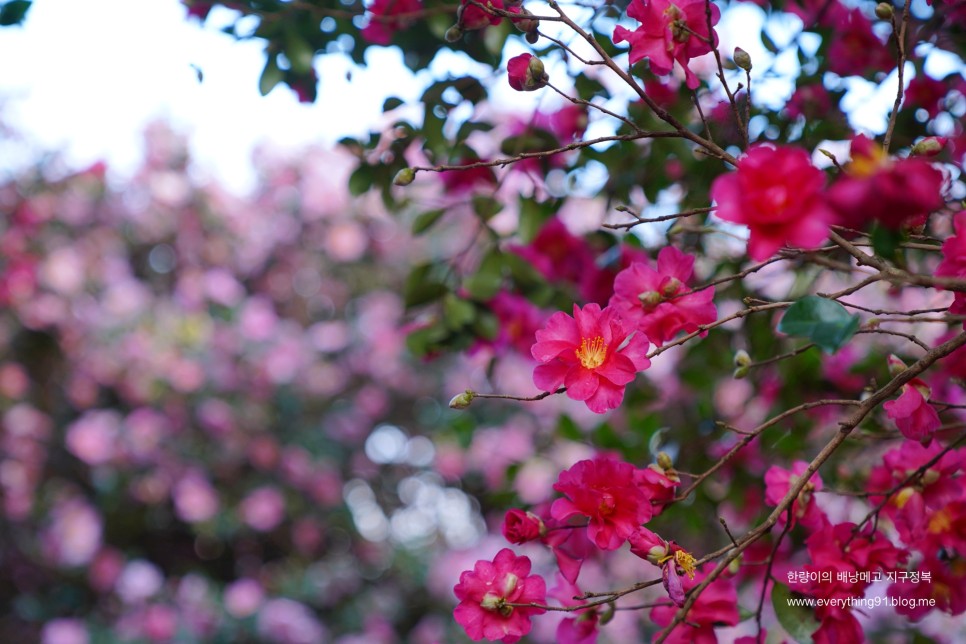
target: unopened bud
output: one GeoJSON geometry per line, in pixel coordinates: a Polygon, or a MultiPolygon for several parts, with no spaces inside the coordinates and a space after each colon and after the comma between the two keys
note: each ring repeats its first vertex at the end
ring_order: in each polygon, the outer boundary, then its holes
{"type": "Polygon", "coordinates": [[[740,366],[735,369],[733,373],[733,378],[738,379],[744,379],[748,375],[749,371],[749,366],[740,366]]]}
{"type": "Polygon", "coordinates": [[[893,354],[889,354],[887,361],[890,376],[895,377],[897,376],[907,369],[907,365],[899,358],[893,354]]]}
{"type": "Polygon", "coordinates": [[[445,32],[444,37],[446,41],[451,43],[459,41],[463,35],[463,31],[458,24],[452,26],[445,32]]]}
{"type": "Polygon", "coordinates": [[[546,72],[543,62],[536,56],[532,56],[529,60],[526,76],[526,89],[531,90],[539,89],[545,86],[549,81],[549,77],[546,72]]]}
{"type": "Polygon", "coordinates": [[[468,408],[475,396],[475,392],[469,389],[455,396],[450,400],[449,405],[450,409],[462,410],[468,408]]]}
{"type": "Polygon", "coordinates": [[[736,367],[745,367],[749,366],[752,362],[750,356],[746,350],[740,348],[735,354],[733,360],[733,365],[736,367]]]}
{"type": "Polygon", "coordinates": [[[911,154],[915,156],[923,156],[930,157],[938,155],[945,146],[947,139],[944,137],[936,137],[935,136],[925,138],[917,142],[911,149],[911,154]]]}
{"type": "Polygon", "coordinates": [[[736,47],[733,55],[733,59],[736,66],[748,72],[752,71],[752,61],[750,56],[746,51],[739,47],[736,47]]]}
{"type": "Polygon", "coordinates": [[[658,453],[657,458],[657,463],[661,469],[666,471],[673,468],[673,462],[671,458],[667,453],[662,451],[658,453]]]}
{"type": "Polygon", "coordinates": [[[638,298],[644,310],[648,311],[654,308],[664,300],[663,296],[658,291],[646,291],[638,294],[638,298]]]}
{"type": "Polygon", "coordinates": [[[533,14],[521,6],[518,11],[514,11],[513,13],[518,13],[522,18],[510,18],[516,28],[520,31],[528,34],[537,30],[539,26],[539,21],[532,18],[533,14]]]}
{"type": "Polygon", "coordinates": [[[921,481],[923,486],[927,486],[931,485],[935,483],[939,480],[940,476],[940,472],[934,469],[928,469],[921,475],[921,481]]]}
{"type": "Polygon", "coordinates": [[[407,167],[398,171],[393,180],[393,184],[397,186],[405,186],[410,185],[414,181],[416,174],[414,170],[407,167]]]}
{"type": "Polygon", "coordinates": [[[613,602],[609,602],[604,610],[599,614],[598,623],[599,626],[603,626],[610,622],[614,618],[615,614],[615,605],[613,602]]]}
{"type": "Polygon", "coordinates": [[[531,31],[524,36],[528,43],[533,44],[537,43],[539,39],[539,35],[537,31],[531,31]]]}
{"type": "Polygon", "coordinates": [[[879,19],[884,20],[888,20],[892,18],[894,13],[892,5],[886,2],[880,2],[875,8],[875,14],[879,19]]]}

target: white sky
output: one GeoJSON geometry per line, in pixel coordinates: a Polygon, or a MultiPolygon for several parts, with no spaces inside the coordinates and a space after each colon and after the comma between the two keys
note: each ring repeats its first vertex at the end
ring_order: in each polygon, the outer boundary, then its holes
{"type": "MultiPolygon", "coordinates": [[[[0,116],[43,150],[63,150],[69,163],[79,167],[101,159],[122,176],[134,170],[141,157],[141,132],[148,121],[163,117],[188,134],[195,164],[240,192],[251,186],[253,177],[249,161],[253,145],[266,140],[284,146],[333,141],[347,134],[362,134],[380,120],[383,97],[390,95],[416,101],[430,74],[414,77],[402,64],[398,49],[373,47],[367,51],[367,69],[356,69],[343,56],[319,56],[315,64],[321,80],[319,99],[314,105],[300,105],[291,91],[281,84],[265,98],[256,90],[264,59],[259,41],[238,42],[217,30],[231,21],[231,12],[215,9],[203,29],[196,20],[185,20],[186,10],[178,0],[36,0],[23,27],[0,29],[0,60],[4,61],[0,82],[0,116]],[[198,82],[196,67],[203,71],[204,82],[198,82]]],[[[724,16],[719,28],[725,53],[736,43],[750,52],[757,67],[769,58],[756,37],[764,15],[753,5],[741,5],[724,16]]],[[[894,89],[894,74],[890,84],[858,86],[849,98],[853,124],[874,133],[881,132],[894,89]]],[[[533,108],[546,92],[520,94],[495,78],[493,98],[518,112],[533,108]]],[[[436,60],[430,73],[444,75],[447,66],[465,72],[467,63],[452,56],[436,60]]],[[[760,80],[757,89],[775,97],[791,91],[786,81],[773,89],[760,80]]],[[[0,154],[0,170],[30,161],[29,154],[20,159],[0,154]]],[[[557,82],[567,73],[561,64],[551,62],[548,70],[557,82]]],[[[510,55],[526,50],[522,42],[512,45],[510,55]]],[[[777,23],[771,27],[779,33],[786,28],[777,23]]]]}

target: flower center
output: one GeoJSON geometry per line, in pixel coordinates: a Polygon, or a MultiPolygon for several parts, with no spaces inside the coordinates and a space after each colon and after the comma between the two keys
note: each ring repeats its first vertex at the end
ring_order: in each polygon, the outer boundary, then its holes
{"type": "Polygon", "coordinates": [[[605,361],[607,350],[602,336],[597,336],[588,343],[587,339],[583,337],[580,348],[575,351],[575,355],[581,362],[582,366],[588,369],[594,369],[600,366],[605,361]]]}
{"type": "Polygon", "coordinates": [[[680,567],[687,573],[690,579],[693,579],[695,574],[696,559],[689,553],[683,550],[677,550],[674,554],[675,560],[680,567]]]}
{"type": "Polygon", "coordinates": [[[616,506],[615,500],[612,494],[608,493],[604,493],[599,504],[598,511],[600,515],[607,516],[614,513],[616,506]]]}

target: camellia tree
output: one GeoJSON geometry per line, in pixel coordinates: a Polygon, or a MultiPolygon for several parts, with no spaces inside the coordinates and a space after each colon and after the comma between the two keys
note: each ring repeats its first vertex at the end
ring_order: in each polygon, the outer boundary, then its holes
{"type": "MultiPolygon", "coordinates": [[[[30,349],[31,362],[12,354],[2,376],[8,440],[19,440],[3,482],[15,553],[39,530],[38,554],[13,575],[23,615],[31,616],[29,598],[55,596],[58,570],[90,566],[79,605],[98,609],[94,624],[133,639],[247,637],[297,643],[360,635],[374,641],[520,640],[574,642],[962,640],[966,632],[966,220],[962,166],[965,154],[964,3],[756,2],[633,0],[629,3],[395,0],[191,2],[187,13],[204,21],[215,6],[234,10],[233,36],[265,41],[262,93],[286,83],[304,102],[327,96],[313,64],[318,55],[344,53],[364,65],[368,48],[398,46],[410,69],[435,73],[416,106],[390,96],[382,129],[339,144],[352,166],[343,181],[355,199],[336,204],[299,167],[275,170],[256,205],[232,205],[178,182],[180,157],[170,152],[141,179],[147,192],[89,216],[91,195],[103,189],[95,169],[43,189],[8,186],[3,298],[14,307],[5,333],[30,349]],[[880,131],[853,126],[855,95],[876,86],[890,93],[880,131]],[[53,433],[73,474],[49,482],[41,454],[53,433]],[[489,100],[505,87],[540,99],[535,110],[489,100]],[[167,541],[192,547],[179,557],[157,552],[167,541]],[[64,537],[79,526],[89,535],[87,549],[64,537]],[[737,14],[761,18],[754,30],[727,18],[737,14]],[[415,363],[400,366],[400,332],[415,363]],[[214,437],[225,453],[205,455],[214,437]]],[[[74,613],[46,623],[44,637],[91,627],[74,613]]],[[[37,623],[52,616],[33,606],[37,623]]]]}

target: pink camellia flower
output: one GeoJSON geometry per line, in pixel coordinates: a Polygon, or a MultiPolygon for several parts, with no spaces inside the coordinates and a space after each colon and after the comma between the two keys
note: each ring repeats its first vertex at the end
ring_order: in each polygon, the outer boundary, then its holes
{"type": "Polygon", "coordinates": [[[907,617],[913,621],[919,621],[928,613],[937,609],[952,615],[960,615],[966,612],[966,571],[957,560],[939,560],[938,551],[931,552],[921,561],[915,564],[915,571],[922,575],[929,574],[930,583],[915,583],[910,576],[889,586],[888,595],[894,598],[926,600],[914,602],[905,601],[896,607],[896,612],[907,617]]]}
{"type": "Polygon", "coordinates": [[[652,517],[650,501],[638,486],[635,479],[635,468],[630,464],[603,457],[598,457],[592,460],[583,460],[561,473],[553,488],[567,497],[555,500],[550,509],[554,519],[565,521],[574,516],[584,516],[589,518],[587,533],[590,540],[603,550],[616,550],[644,523],[652,517]]]}
{"type": "Polygon", "coordinates": [[[696,568],[696,559],[688,552],[673,542],[666,541],[655,533],[643,527],[639,527],[628,539],[631,545],[630,549],[632,553],[657,566],[662,568],[662,582],[671,600],[678,606],[683,606],[686,598],[684,574],[690,580],[694,579],[696,568]]]}
{"type": "Polygon", "coordinates": [[[545,87],[549,79],[545,71],[542,61],[528,52],[509,59],[507,66],[509,86],[518,91],[532,91],[545,87]]]}
{"type": "MultiPolygon", "coordinates": [[[[496,177],[491,167],[481,166],[459,170],[447,170],[439,173],[439,177],[443,184],[446,193],[452,195],[461,195],[473,191],[478,185],[486,185],[491,186],[496,184],[496,177]]],[[[452,165],[467,166],[482,161],[479,157],[465,155],[452,165]]]]}
{"type": "MultiPolygon", "coordinates": [[[[936,270],[936,276],[966,279],[966,212],[959,212],[954,219],[954,226],[955,234],[946,239],[942,247],[943,258],[936,270]]],[[[966,292],[956,292],[954,301],[950,308],[950,314],[966,314],[966,292]]]]}
{"type": "Polygon", "coordinates": [[[491,641],[501,640],[507,643],[515,642],[531,631],[531,616],[546,612],[541,608],[510,605],[533,603],[543,604],[546,600],[546,585],[544,580],[536,575],[530,575],[531,563],[527,556],[515,556],[511,550],[505,548],[500,551],[492,562],[480,560],[475,563],[473,571],[463,571],[453,593],[461,601],[454,611],[455,620],[461,625],[472,640],[477,641],[485,638],[491,641]]]}
{"type": "Polygon", "coordinates": [[[723,220],[746,225],[749,229],[748,254],[752,259],[759,261],[769,258],[785,244],[809,249],[816,248],[826,239],[829,227],[835,217],[822,198],[821,193],[825,180],[824,174],[812,165],[805,150],[789,146],[780,147],[769,144],[760,144],[751,147],[746,155],[739,159],[736,171],[718,177],[712,184],[711,197],[717,204],[716,216],[723,220]]]}
{"type": "Polygon", "coordinates": [[[709,288],[696,292],[691,292],[686,285],[693,273],[694,257],[683,253],[675,247],[667,246],[660,251],[656,270],[646,263],[635,263],[618,274],[614,282],[614,294],[608,304],[618,311],[623,319],[635,325],[652,342],[659,346],[673,338],[679,331],[694,332],[701,325],[713,322],[717,317],[716,307],[713,303],[714,289],[709,288]]]}
{"type": "Polygon", "coordinates": [[[862,75],[869,71],[878,72],[888,72],[896,66],[895,58],[883,41],[873,31],[871,21],[865,17],[860,9],[855,8],[850,11],[843,12],[836,22],[828,54],[828,70],[841,76],[862,75]]]}
{"type": "Polygon", "coordinates": [[[572,234],[563,222],[556,218],[552,218],[543,225],[530,244],[524,246],[511,244],[510,250],[525,259],[547,279],[554,282],[565,281],[577,284],[582,282],[587,274],[595,269],[593,253],[585,240],[572,234]]]}
{"type": "MultiPolygon", "coordinates": [[[[675,60],[683,67],[686,77],[686,84],[691,89],[697,88],[700,79],[687,67],[690,60],[711,52],[711,42],[717,45],[717,35],[712,29],[710,36],[705,0],[682,0],[675,2],[668,0],[632,0],[626,13],[643,24],[633,32],[619,25],[615,28],[614,43],[628,42],[631,47],[629,61],[632,65],[645,58],[649,58],[651,71],[661,76],[671,73],[675,60]]],[[[720,11],[716,5],[710,4],[711,25],[716,25],[720,17],[720,11]]]]}
{"type": "Polygon", "coordinates": [[[935,118],[944,108],[945,98],[950,89],[945,82],[933,78],[925,74],[918,74],[907,86],[904,93],[904,106],[923,109],[927,112],[929,118],[935,118]]]}
{"type": "Polygon", "coordinates": [[[584,401],[591,411],[599,414],[619,406],[623,399],[624,388],[638,373],[651,365],[645,353],[649,342],[642,332],[626,329],[612,308],[601,309],[598,304],[588,304],[582,309],[574,304],[573,317],[559,311],[550,317],[545,328],[536,332],[536,341],[531,350],[532,355],[540,364],[535,367],[533,377],[535,385],[543,391],[552,392],[564,385],[571,400],[584,401]]]}
{"type": "MultiPolygon", "coordinates": [[[[813,493],[822,489],[822,482],[816,471],[793,503],[792,510],[792,518],[793,524],[797,521],[807,528],[818,529],[824,526],[828,521],[825,514],[817,506],[813,493]]],[[[769,506],[777,506],[788,492],[801,478],[809,467],[807,462],[799,460],[794,462],[790,471],[776,466],[770,467],[766,473],[764,479],[766,485],[765,500],[769,506]]],[[[780,521],[784,522],[786,514],[782,514],[780,521]]]]}
{"type": "Polygon", "coordinates": [[[941,423],[937,411],[928,402],[929,388],[922,380],[914,379],[902,386],[902,394],[895,400],[886,402],[883,406],[889,418],[893,420],[905,438],[927,444],[932,440],[932,434],[940,427],[941,423]]]}
{"type": "Polygon", "coordinates": [[[405,29],[412,20],[396,16],[417,12],[422,9],[421,0],[376,0],[368,7],[369,17],[369,22],[360,32],[363,39],[371,43],[385,46],[390,44],[393,36],[396,32],[405,29]]]}
{"type": "Polygon", "coordinates": [[[944,181],[943,174],[922,158],[893,159],[875,142],[862,134],[851,141],[851,160],[845,171],[828,191],[828,201],[842,222],[854,228],[863,228],[873,221],[878,221],[885,226],[895,229],[910,223],[917,223],[928,214],[944,205],[942,193],[944,181]]]}
{"type": "Polygon", "coordinates": [[[546,533],[546,528],[541,518],[533,513],[514,508],[506,513],[501,530],[508,542],[515,544],[521,544],[538,539],[546,533]]]}
{"type": "MultiPolygon", "coordinates": [[[[714,631],[716,626],[733,626],[739,622],[736,587],[733,579],[722,576],[709,585],[699,596],[688,612],[684,621],[675,627],[664,641],[670,644],[708,644],[719,641],[714,631]]],[[[661,605],[651,609],[650,618],[658,626],[667,626],[672,622],[678,610],[678,605],[661,605]]],[[[703,581],[707,574],[698,572],[693,579],[682,578],[682,592],[686,594],[689,590],[703,581]]]]}
{"type": "MultiPolygon", "coordinates": [[[[599,614],[596,607],[573,612],[574,616],[563,619],[558,625],[556,633],[556,641],[560,644],[595,644],[598,636],[599,614]]],[[[582,594],[579,587],[558,574],[558,583],[550,592],[550,596],[559,600],[563,606],[576,606],[584,603],[574,598],[582,594]]]]}
{"type": "MultiPolygon", "coordinates": [[[[469,2],[469,0],[461,0],[461,4],[457,17],[457,23],[462,30],[467,31],[478,30],[490,26],[499,24],[503,20],[501,16],[489,13],[480,7],[469,2]]],[[[488,5],[494,9],[503,10],[504,6],[502,0],[487,0],[484,4],[488,5]]]]}
{"type": "Polygon", "coordinates": [[[545,324],[548,314],[537,307],[525,297],[501,290],[487,305],[497,318],[499,325],[496,337],[490,340],[481,340],[470,352],[489,345],[496,354],[503,354],[512,350],[528,357],[537,331],[545,324]]]}

